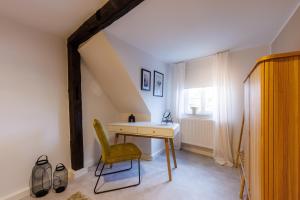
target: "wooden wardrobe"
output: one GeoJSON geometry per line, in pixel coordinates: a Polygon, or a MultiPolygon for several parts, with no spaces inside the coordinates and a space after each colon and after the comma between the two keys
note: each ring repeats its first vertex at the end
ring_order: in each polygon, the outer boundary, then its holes
{"type": "Polygon", "coordinates": [[[291,53],[281,54],[266,56],[259,60],[244,82],[244,120],[245,118],[242,140],[241,165],[243,175],[246,181],[245,187],[251,200],[300,200],[300,155],[299,116],[299,101],[300,89],[299,85],[300,71],[300,52],[293,52],[291,53]]]}

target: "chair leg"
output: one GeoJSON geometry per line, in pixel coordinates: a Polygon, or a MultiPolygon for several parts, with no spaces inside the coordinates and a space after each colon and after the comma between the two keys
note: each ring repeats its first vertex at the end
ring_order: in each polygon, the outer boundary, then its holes
{"type": "MultiPolygon", "coordinates": [[[[132,169],[133,163],[132,165],[132,160],[130,161],[131,163],[130,168],[125,169],[117,171],[107,173],[103,174],[100,174],[103,176],[117,173],[127,171],[132,169]]],[[[99,161],[95,172],[95,176],[97,176],[97,177],[101,175],[97,174],[97,172],[101,162],[101,160],[102,156],[99,161]]]]}
{"type": "Polygon", "coordinates": [[[140,171],[140,159],[138,159],[138,167],[139,179],[138,186],[141,182],[141,178],[140,171]]]}
{"type": "Polygon", "coordinates": [[[98,175],[97,174],[98,168],[99,168],[102,158],[102,156],[101,156],[96,168],[95,172],[95,176],[100,176],[98,175]]]}
{"type": "MultiPolygon", "coordinates": [[[[102,191],[98,191],[96,190],[100,179],[101,177],[102,176],[111,174],[125,171],[129,170],[130,169],[122,170],[119,171],[103,174],[102,173],[105,166],[105,162],[102,167],[99,175],[95,186],[94,191],[95,194],[99,194],[113,191],[124,189],[137,186],[140,185],[141,181],[140,170],[140,159],[138,159],[138,168],[139,180],[137,184],[135,184],[123,187],[107,190],[102,191]]],[[[132,167],[132,159],[131,162],[131,166],[130,170],[132,167]]]]}
{"type": "Polygon", "coordinates": [[[104,163],[102,167],[99,175],[94,189],[94,193],[97,194],[96,187],[97,189],[98,184],[102,174],[103,170],[105,166],[105,165],[104,163]]]}

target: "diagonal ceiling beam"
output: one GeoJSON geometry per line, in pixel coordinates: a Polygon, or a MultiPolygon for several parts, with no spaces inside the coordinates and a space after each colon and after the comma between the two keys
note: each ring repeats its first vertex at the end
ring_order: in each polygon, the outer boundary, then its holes
{"type": "MultiPolygon", "coordinates": [[[[110,0],[100,9],[77,29],[68,39],[68,80],[69,102],[70,135],[71,161],[72,169],[77,170],[82,169],[84,166],[83,139],[82,118],[82,107],[81,84],[81,73],[80,66],[81,62],[80,55],[78,51],[79,45],[87,40],[100,31],[104,29],[130,11],[142,2],[144,0],[110,0]]],[[[92,127],[92,122],[90,124],[92,127]]]]}
{"type": "Polygon", "coordinates": [[[115,21],[117,20],[134,8],[142,2],[144,0],[111,0],[107,3],[92,16],[77,29],[68,39],[68,43],[72,43],[72,44],[77,46],[84,42],[97,33],[107,27],[115,21]]]}

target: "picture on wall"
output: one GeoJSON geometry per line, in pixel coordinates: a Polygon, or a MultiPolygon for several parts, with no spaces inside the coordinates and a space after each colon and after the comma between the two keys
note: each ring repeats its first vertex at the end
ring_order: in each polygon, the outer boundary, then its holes
{"type": "Polygon", "coordinates": [[[150,91],[151,89],[151,72],[145,69],[141,69],[141,90],[150,91]]]}
{"type": "Polygon", "coordinates": [[[154,71],[154,85],[153,94],[154,96],[163,97],[163,92],[164,78],[164,74],[160,73],[161,72],[154,71]]]}

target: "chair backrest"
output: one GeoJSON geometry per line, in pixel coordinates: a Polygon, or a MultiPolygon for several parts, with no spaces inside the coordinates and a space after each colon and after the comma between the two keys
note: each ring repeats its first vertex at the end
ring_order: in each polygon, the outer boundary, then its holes
{"type": "Polygon", "coordinates": [[[93,125],[95,129],[97,137],[98,140],[101,145],[102,154],[102,158],[105,163],[107,158],[110,152],[110,146],[107,138],[103,128],[100,122],[96,119],[94,119],[93,125]]]}

